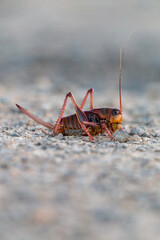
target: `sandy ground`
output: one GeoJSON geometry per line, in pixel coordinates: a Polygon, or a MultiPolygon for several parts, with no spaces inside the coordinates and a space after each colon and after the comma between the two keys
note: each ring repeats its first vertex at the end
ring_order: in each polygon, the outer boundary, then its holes
{"type": "MultiPolygon", "coordinates": [[[[159,240],[160,232],[160,98],[160,50],[159,46],[160,32],[160,2],[156,0],[149,1],[137,0],[126,1],[92,0],[79,1],[71,0],[26,0],[0,0],[0,7],[0,240],[92,240],[159,240]],[[80,104],[87,90],[92,87],[95,91],[94,100],[94,107],[119,107],[118,88],[119,62],[119,49],[127,40],[127,35],[137,29],[126,45],[122,81],[123,117],[123,127],[130,137],[124,143],[117,140],[124,136],[120,132],[115,135],[117,141],[113,142],[105,135],[95,137],[95,143],[90,142],[89,137],[73,136],[65,137],[61,135],[54,137],[46,136],[39,130],[40,126],[27,118],[16,108],[15,103],[20,104],[40,118],[51,123],[57,120],[66,93],[72,91],[78,104],[80,104]]],[[[64,115],[74,114],[74,110],[72,105],[69,101],[64,115]]]]}

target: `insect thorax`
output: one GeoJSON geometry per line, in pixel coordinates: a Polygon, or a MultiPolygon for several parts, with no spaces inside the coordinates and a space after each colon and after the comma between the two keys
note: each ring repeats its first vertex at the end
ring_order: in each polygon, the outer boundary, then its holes
{"type": "Polygon", "coordinates": [[[89,112],[87,113],[88,121],[91,122],[95,123],[100,124],[100,117],[95,113],[89,112]]]}

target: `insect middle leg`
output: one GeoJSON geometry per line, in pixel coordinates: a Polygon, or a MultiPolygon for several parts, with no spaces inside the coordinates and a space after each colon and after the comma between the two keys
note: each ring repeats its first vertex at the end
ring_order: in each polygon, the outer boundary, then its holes
{"type": "Polygon", "coordinates": [[[83,130],[84,130],[91,140],[92,142],[94,139],[89,132],[85,126],[83,122],[84,120],[84,122],[88,122],[88,119],[86,115],[76,103],[74,98],[71,92],[69,92],[66,96],[63,104],[61,112],[58,119],[54,130],[53,133],[56,134],[59,126],[61,122],[61,120],[63,116],[67,102],[68,97],[70,97],[75,109],[76,115],[79,122],[83,130]]]}

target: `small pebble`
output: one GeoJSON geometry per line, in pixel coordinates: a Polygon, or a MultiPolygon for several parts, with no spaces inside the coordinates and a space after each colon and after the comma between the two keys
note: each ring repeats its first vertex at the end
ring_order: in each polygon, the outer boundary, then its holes
{"type": "Polygon", "coordinates": [[[28,138],[32,138],[32,136],[33,135],[29,134],[25,136],[28,138]]]}
{"type": "Polygon", "coordinates": [[[124,131],[122,131],[121,129],[117,131],[113,134],[113,136],[116,141],[123,142],[127,142],[129,139],[129,135],[124,131]]]}
{"type": "Polygon", "coordinates": [[[54,209],[52,206],[47,205],[45,206],[41,206],[34,211],[30,213],[31,215],[32,220],[34,223],[41,224],[45,224],[49,223],[53,221],[55,216],[54,209]]]}
{"type": "Polygon", "coordinates": [[[138,149],[137,150],[141,152],[144,152],[148,149],[144,146],[140,146],[136,148],[138,149]]]}
{"type": "Polygon", "coordinates": [[[146,130],[144,126],[140,126],[142,127],[137,127],[131,130],[131,135],[137,135],[141,137],[149,136],[149,134],[146,130]]]}
{"type": "Polygon", "coordinates": [[[13,132],[11,134],[12,137],[19,137],[21,135],[17,134],[19,133],[13,132]]]}
{"type": "Polygon", "coordinates": [[[64,138],[62,133],[59,134],[54,136],[54,138],[61,140],[64,138]]]}
{"type": "Polygon", "coordinates": [[[155,133],[154,137],[160,137],[160,133],[155,133]]]}
{"type": "Polygon", "coordinates": [[[60,142],[60,143],[55,145],[56,147],[56,149],[63,150],[66,148],[66,144],[62,142],[60,142]]]}
{"type": "Polygon", "coordinates": [[[72,150],[74,153],[79,153],[80,151],[80,149],[78,145],[73,145],[72,150]]]}
{"type": "Polygon", "coordinates": [[[34,125],[34,121],[31,119],[29,119],[27,123],[27,126],[33,126],[34,125]]]}
{"type": "Polygon", "coordinates": [[[9,145],[14,143],[14,141],[15,140],[11,139],[8,144],[9,145]]]}
{"type": "Polygon", "coordinates": [[[128,146],[128,144],[124,143],[124,145],[123,143],[121,147],[124,149],[126,149],[128,146]]]}
{"type": "Polygon", "coordinates": [[[8,159],[2,158],[4,159],[1,159],[0,163],[0,167],[6,169],[10,167],[10,161],[8,159]]]}
{"type": "Polygon", "coordinates": [[[155,149],[155,153],[156,152],[160,153],[160,148],[156,148],[158,149],[155,149]]]}
{"type": "Polygon", "coordinates": [[[142,140],[138,135],[132,135],[134,136],[130,136],[130,141],[135,143],[139,143],[143,141],[142,140]]]}

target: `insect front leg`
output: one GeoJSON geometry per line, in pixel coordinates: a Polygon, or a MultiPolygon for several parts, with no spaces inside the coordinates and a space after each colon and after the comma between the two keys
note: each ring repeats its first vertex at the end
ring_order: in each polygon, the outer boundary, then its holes
{"type": "Polygon", "coordinates": [[[70,97],[75,109],[76,115],[79,122],[83,130],[84,130],[91,140],[92,142],[94,139],[89,132],[85,126],[83,122],[83,121],[88,122],[88,119],[86,115],[76,103],[74,98],[71,92],[69,92],[66,96],[63,104],[61,112],[58,119],[54,130],[53,133],[56,134],[62,118],[64,113],[67,102],[68,97],[70,97]]]}
{"type": "Polygon", "coordinates": [[[84,109],[83,108],[86,102],[87,98],[90,92],[90,109],[93,109],[93,97],[94,91],[92,88],[88,90],[81,104],[80,109],[84,109]]]}
{"type": "Polygon", "coordinates": [[[102,127],[109,136],[112,141],[113,139],[113,137],[109,130],[107,128],[105,124],[103,122],[101,125],[102,127]]]}

